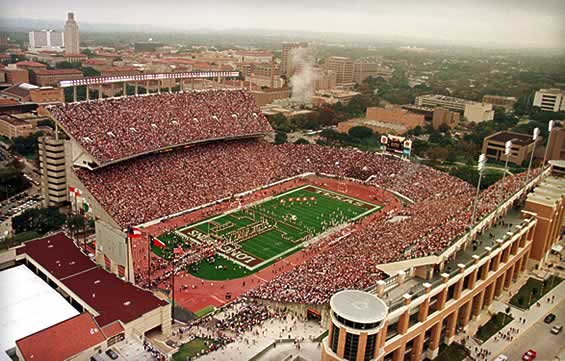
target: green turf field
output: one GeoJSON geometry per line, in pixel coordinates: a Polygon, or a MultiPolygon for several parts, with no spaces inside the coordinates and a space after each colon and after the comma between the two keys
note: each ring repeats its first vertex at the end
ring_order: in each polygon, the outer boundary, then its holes
{"type": "MultiPolygon", "coordinates": [[[[365,216],[380,209],[380,206],[349,197],[342,194],[307,185],[281,194],[256,204],[204,220],[200,222],[182,227],[176,230],[176,234],[191,242],[200,244],[222,242],[225,246],[220,247],[218,254],[230,261],[230,265],[220,265],[229,268],[232,263],[240,266],[240,277],[246,275],[243,269],[254,272],[277,259],[283,258],[301,248],[303,243],[333,228],[348,222],[365,216]]],[[[218,263],[202,267],[204,268],[217,267],[218,263]]]]}

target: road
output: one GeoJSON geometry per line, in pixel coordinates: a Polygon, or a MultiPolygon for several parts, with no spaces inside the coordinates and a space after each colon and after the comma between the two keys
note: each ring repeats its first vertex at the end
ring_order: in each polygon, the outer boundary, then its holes
{"type": "Polygon", "coordinates": [[[536,360],[554,360],[556,356],[560,356],[561,360],[565,360],[565,330],[556,336],[550,333],[551,326],[562,325],[565,327],[565,300],[561,300],[559,304],[550,311],[557,316],[555,321],[548,325],[543,322],[543,318],[538,321],[526,331],[523,333],[505,349],[504,354],[509,357],[509,361],[517,361],[522,360],[522,354],[531,348],[537,352],[537,356],[536,360]]]}

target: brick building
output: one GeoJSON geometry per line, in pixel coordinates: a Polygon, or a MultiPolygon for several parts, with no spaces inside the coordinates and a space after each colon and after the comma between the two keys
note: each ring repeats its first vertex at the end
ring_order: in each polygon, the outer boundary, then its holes
{"type": "Polygon", "coordinates": [[[32,71],[31,78],[31,82],[39,86],[57,86],[59,81],[66,80],[71,80],[80,79],[84,78],[84,77],[81,71],[77,69],[38,69],[32,71]]]}
{"type": "Polygon", "coordinates": [[[508,161],[517,165],[523,165],[524,163],[529,161],[531,154],[534,150],[534,142],[531,136],[525,134],[506,131],[501,131],[484,138],[482,149],[482,153],[486,155],[488,159],[492,159],[503,162],[507,160],[504,154],[505,150],[505,145],[507,141],[512,141],[512,149],[508,161]]]}
{"type": "Polygon", "coordinates": [[[454,112],[442,107],[438,107],[433,110],[432,125],[433,129],[438,129],[442,124],[446,124],[450,129],[457,127],[460,119],[460,115],[458,112],[454,112]]]}

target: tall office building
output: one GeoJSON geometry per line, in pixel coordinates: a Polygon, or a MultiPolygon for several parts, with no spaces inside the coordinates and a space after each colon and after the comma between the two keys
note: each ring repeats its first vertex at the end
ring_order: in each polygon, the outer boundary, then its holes
{"type": "Polygon", "coordinates": [[[61,31],[47,30],[42,30],[40,31],[33,31],[29,32],[29,39],[30,49],[59,49],[63,47],[64,41],[64,35],[61,31]]]}
{"type": "Polygon", "coordinates": [[[64,45],[66,53],[73,53],[75,54],[80,52],[79,41],[79,28],[77,23],[74,18],[74,13],[70,12],[69,11],[67,20],[65,24],[64,33],[64,45]]]}
{"type": "Polygon", "coordinates": [[[326,59],[323,67],[327,70],[335,72],[337,75],[337,85],[346,86],[354,86],[354,62],[350,58],[333,56],[326,59]]]}
{"type": "Polygon", "coordinates": [[[295,43],[288,42],[284,42],[282,46],[281,62],[280,71],[280,75],[285,75],[289,78],[292,74],[292,68],[293,70],[291,50],[298,48],[307,48],[309,43],[301,42],[293,42],[295,43]]]}

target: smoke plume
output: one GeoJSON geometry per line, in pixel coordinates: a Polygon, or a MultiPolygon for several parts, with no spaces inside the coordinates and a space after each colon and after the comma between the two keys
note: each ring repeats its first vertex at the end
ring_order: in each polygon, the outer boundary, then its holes
{"type": "Polygon", "coordinates": [[[308,48],[299,47],[291,50],[290,54],[291,66],[291,72],[290,83],[292,87],[292,100],[303,102],[310,102],[311,97],[314,95],[315,86],[315,82],[317,78],[317,75],[313,67],[313,58],[310,54],[308,48]]]}

